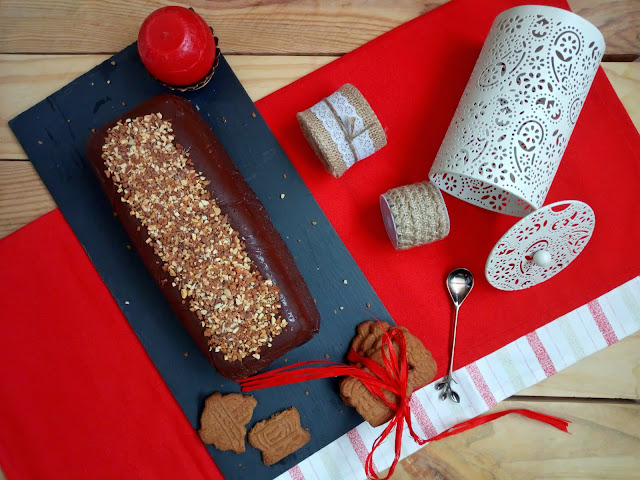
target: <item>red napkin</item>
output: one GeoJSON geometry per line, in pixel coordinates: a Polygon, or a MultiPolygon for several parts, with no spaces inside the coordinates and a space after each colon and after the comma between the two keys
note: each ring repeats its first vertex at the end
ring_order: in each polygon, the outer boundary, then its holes
{"type": "MultiPolygon", "coordinates": [[[[640,137],[602,70],[598,72],[545,203],[576,199],[591,205],[596,215],[595,233],[584,251],[569,267],[545,283],[521,292],[502,292],[490,286],[484,276],[484,264],[495,243],[519,218],[493,213],[444,194],[451,221],[451,234],[440,242],[400,252],[394,250],[385,232],[378,204],[379,196],[389,189],[427,179],[429,171],[495,16],[505,9],[531,1],[495,0],[488,2],[460,0],[445,5],[390,32],[263,99],[257,104],[271,129],[394,320],[422,338],[439,365],[439,375],[446,372],[452,306],[444,284],[446,275],[456,267],[467,267],[475,275],[475,285],[461,312],[456,349],[456,367],[464,366],[605,293],[640,274],[640,251],[631,245],[640,238],[638,199],[634,196],[640,177],[640,137]],[[303,136],[295,116],[348,82],[356,86],[369,102],[387,131],[388,143],[382,150],[355,165],[337,180],[326,172],[303,136]]],[[[567,9],[565,1],[535,2],[567,9]]]]}
{"type": "MultiPolygon", "coordinates": [[[[452,222],[451,236],[438,243],[405,252],[395,252],[386,238],[378,209],[378,196],[387,189],[425,179],[493,18],[502,10],[525,2],[498,0],[491,3],[457,0],[402,26],[257,103],[290,158],[397,323],[407,325],[425,340],[444,371],[451,306],[442,282],[451,268],[465,265],[476,274],[477,284],[461,315],[457,353],[459,366],[474,360],[639,274],[639,252],[628,245],[638,238],[638,208],[633,195],[639,175],[640,139],[602,72],[596,78],[546,203],[575,198],[591,204],[597,216],[596,233],[582,255],[565,271],[547,283],[521,293],[505,293],[490,288],[483,277],[483,266],[491,247],[516,219],[485,211],[446,196],[452,222]],[[336,180],[326,173],[304,140],[295,119],[295,112],[308,108],[347,81],[361,89],[387,129],[389,145],[336,180]]],[[[193,429],[186,420],[60,213],[56,210],[0,242],[0,302],[2,306],[0,350],[0,463],[8,479],[75,478],[221,478],[193,429]]],[[[564,1],[547,3],[566,7],[564,1]]]]}
{"type": "Polygon", "coordinates": [[[2,331],[0,341],[0,464],[8,480],[75,479],[160,478],[217,479],[223,478],[154,366],[59,210],[54,210],[0,242],[0,304],[2,308],[2,331]]]}

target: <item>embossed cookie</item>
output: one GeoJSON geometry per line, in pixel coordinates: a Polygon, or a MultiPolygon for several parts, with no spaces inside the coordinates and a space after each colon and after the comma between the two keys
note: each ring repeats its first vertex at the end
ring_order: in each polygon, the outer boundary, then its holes
{"type": "Polygon", "coordinates": [[[364,356],[368,356],[369,350],[373,347],[377,340],[381,338],[383,334],[383,325],[386,332],[389,327],[390,329],[390,324],[382,321],[382,327],[378,321],[365,321],[357,326],[357,335],[352,341],[351,348],[361,355],[364,356]]]}
{"type": "Polygon", "coordinates": [[[231,450],[237,453],[241,453],[245,451],[246,424],[250,421],[257,402],[253,397],[234,393],[226,395],[214,393],[205,400],[205,405],[201,417],[201,427],[198,433],[204,444],[213,444],[218,450],[231,450]]]}
{"type": "MultiPolygon", "coordinates": [[[[346,405],[355,407],[359,414],[374,427],[384,424],[393,417],[394,411],[369,392],[362,382],[352,377],[344,377],[340,383],[340,395],[342,400],[346,405]]],[[[408,394],[430,382],[435,376],[437,367],[430,353],[418,338],[414,336],[404,327],[395,327],[403,330],[407,349],[407,363],[409,369],[407,387],[408,394]]],[[[382,326],[377,322],[364,322],[358,326],[358,333],[352,344],[352,348],[362,355],[371,359],[380,365],[384,365],[382,356],[383,340],[383,326],[386,331],[391,327],[385,322],[382,326]]],[[[391,403],[397,403],[399,397],[385,390],[385,396],[391,403]]],[[[392,342],[394,350],[398,351],[397,342],[392,342]]]]}
{"type": "Polygon", "coordinates": [[[265,465],[270,465],[274,464],[303,446],[310,440],[310,435],[307,429],[301,428],[299,411],[294,407],[275,414],[271,417],[258,423],[249,431],[248,438],[250,444],[262,452],[262,458],[265,465]]]}

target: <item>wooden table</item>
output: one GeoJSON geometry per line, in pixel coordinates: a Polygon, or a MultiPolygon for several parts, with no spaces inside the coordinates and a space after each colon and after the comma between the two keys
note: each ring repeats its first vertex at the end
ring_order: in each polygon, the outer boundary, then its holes
{"type": "MultiPolygon", "coordinates": [[[[512,415],[459,435],[431,444],[401,462],[394,479],[399,480],[438,478],[489,478],[493,479],[546,478],[638,478],[640,465],[640,334],[636,334],[497,405],[494,410],[525,407],[572,420],[571,435],[560,434],[552,428],[512,415]]],[[[148,0],[144,2],[77,0],[1,0],[0,9],[0,239],[54,208],[55,204],[7,126],[7,121],[136,39],[138,28],[146,15],[166,2],[148,0]]],[[[256,100],[404,22],[439,5],[445,0],[422,2],[412,0],[290,1],[274,0],[252,1],[244,0],[212,1],[194,0],[189,3],[215,27],[223,52],[252,98],[256,100]]],[[[603,66],[637,128],[640,124],[640,0],[569,0],[573,10],[598,26],[605,36],[607,47],[603,66]]]]}

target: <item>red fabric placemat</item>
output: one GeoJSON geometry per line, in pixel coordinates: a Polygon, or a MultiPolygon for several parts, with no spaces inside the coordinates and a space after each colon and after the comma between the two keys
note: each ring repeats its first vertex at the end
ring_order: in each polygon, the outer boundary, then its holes
{"type": "MultiPolygon", "coordinates": [[[[639,177],[640,139],[602,71],[598,73],[546,203],[575,198],[590,203],[597,215],[596,234],[575,264],[544,285],[519,293],[503,293],[489,287],[481,273],[490,248],[516,219],[493,214],[446,196],[452,220],[452,234],[443,242],[405,252],[395,252],[386,239],[378,209],[378,195],[389,188],[425,179],[494,16],[502,10],[525,2],[500,0],[490,3],[456,0],[393,31],[259,102],[258,106],[330,220],[395,319],[416,331],[433,351],[443,371],[445,365],[450,314],[449,300],[443,287],[444,276],[452,267],[467,266],[476,274],[477,286],[465,304],[460,323],[457,366],[470,362],[586,302],[638,274],[640,254],[627,244],[638,237],[638,208],[632,195],[639,177]],[[389,145],[336,181],[325,172],[305,142],[295,120],[295,113],[310,106],[348,81],[354,83],[369,100],[388,132],[389,145]],[[567,285],[572,284],[572,295],[565,294],[567,285]]],[[[0,302],[2,306],[0,350],[0,462],[9,480],[52,478],[221,478],[214,465],[60,214],[56,210],[0,242],[0,302]]],[[[547,2],[556,6],[566,6],[565,2],[547,2]]]]}
{"type": "MultiPolygon", "coordinates": [[[[394,320],[420,336],[433,353],[443,376],[447,365],[451,303],[443,284],[447,274],[456,267],[468,267],[476,277],[475,287],[461,311],[456,350],[456,368],[468,364],[624,283],[640,273],[640,251],[629,244],[640,239],[639,204],[633,193],[640,179],[640,137],[601,68],[598,72],[545,203],[574,199],[589,203],[596,215],[595,234],[581,255],[569,267],[544,284],[519,292],[502,292],[490,286],[484,275],[484,264],[495,243],[519,218],[493,213],[444,194],[451,221],[451,233],[443,241],[397,253],[387,239],[378,205],[379,195],[389,189],[427,179],[429,171],[495,16],[507,8],[532,2],[507,0],[484,1],[460,0],[445,5],[390,32],[263,99],[257,105],[289,157],[394,320]],[[388,143],[382,150],[355,165],[337,180],[327,173],[305,140],[295,116],[348,82],[354,85],[364,94],[387,131],[388,143]]],[[[569,9],[565,1],[534,2],[569,9]]]]}
{"type": "Polygon", "coordinates": [[[0,336],[0,464],[8,480],[75,479],[159,479],[164,478],[223,479],[211,458],[170,392],[59,210],[55,210],[0,241],[0,298],[2,325],[0,336]]]}

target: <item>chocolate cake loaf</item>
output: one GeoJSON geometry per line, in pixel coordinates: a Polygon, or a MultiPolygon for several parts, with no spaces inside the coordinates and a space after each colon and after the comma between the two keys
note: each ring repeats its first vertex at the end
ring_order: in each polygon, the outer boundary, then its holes
{"type": "Polygon", "coordinates": [[[171,95],[160,95],[149,100],[92,134],[87,147],[88,159],[111,203],[142,259],[183,324],[220,374],[231,379],[245,378],[263,368],[289,350],[309,341],[319,329],[319,313],[308,289],[290,253],[259,200],[247,184],[212,131],[187,100],[171,95]]]}

